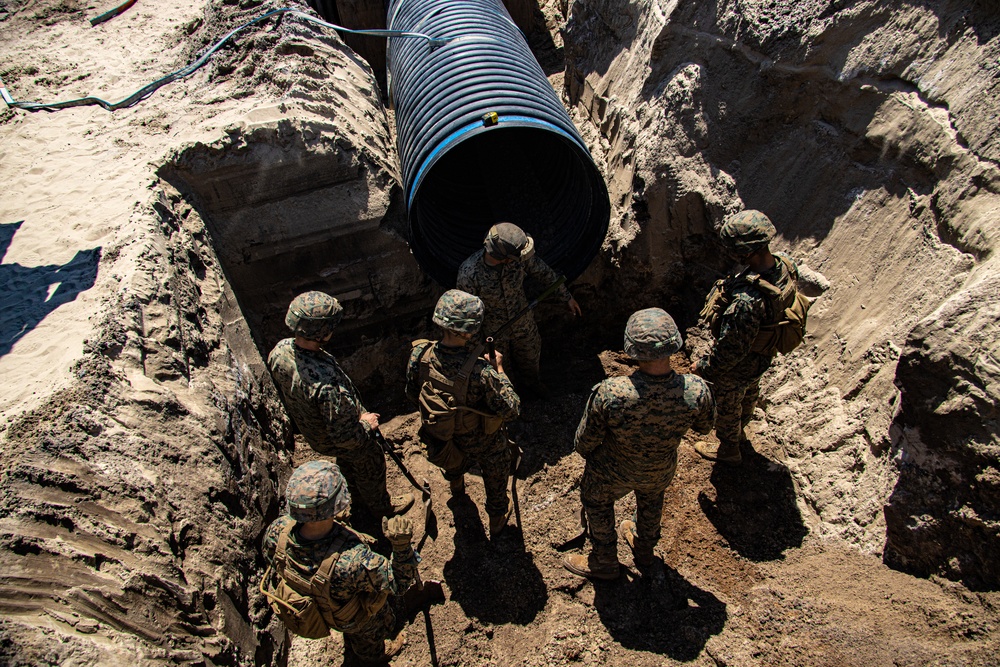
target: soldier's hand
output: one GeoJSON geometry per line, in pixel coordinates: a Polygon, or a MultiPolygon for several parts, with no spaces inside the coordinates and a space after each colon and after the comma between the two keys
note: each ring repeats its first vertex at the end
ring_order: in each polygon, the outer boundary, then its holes
{"type": "Polygon", "coordinates": [[[574,316],[578,317],[582,316],[582,311],[578,303],[572,296],[567,305],[570,311],[574,316]]]}
{"type": "Polygon", "coordinates": [[[489,360],[495,369],[499,372],[504,372],[502,364],[503,354],[498,350],[494,350],[493,356],[489,360]]]}
{"type": "Polygon", "coordinates": [[[411,546],[413,531],[413,526],[410,520],[402,516],[395,516],[391,518],[383,517],[382,524],[382,528],[383,534],[392,545],[394,549],[399,549],[411,546]]]}
{"type": "Polygon", "coordinates": [[[373,431],[379,427],[379,413],[374,413],[367,412],[360,415],[360,420],[366,423],[373,431]]]}
{"type": "Polygon", "coordinates": [[[703,373],[706,363],[705,365],[706,357],[700,357],[691,365],[690,369],[690,373],[701,376],[703,373]]]}

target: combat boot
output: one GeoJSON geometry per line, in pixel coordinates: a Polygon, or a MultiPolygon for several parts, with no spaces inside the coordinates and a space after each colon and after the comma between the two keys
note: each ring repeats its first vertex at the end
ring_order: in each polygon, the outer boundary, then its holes
{"type": "Polygon", "coordinates": [[[514,508],[513,503],[509,498],[507,511],[503,515],[491,516],[489,518],[489,522],[490,540],[495,539],[506,527],[514,508]]]}
{"type": "Polygon", "coordinates": [[[401,515],[406,513],[411,508],[415,501],[413,494],[409,493],[406,493],[390,497],[392,515],[401,515]]]}
{"type": "Polygon", "coordinates": [[[362,659],[361,662],[364,664],[377,665],[388,664],[391,660],[402,652],[406,642],[406,638],[405,631],[400,631],[398,635],[394,638],[385,640],[383,654],[378,658],[371,660],[362,659]]]}
{"type": "Polygon", "coordinates": [[[694,446],[695,451],[704,458],[711,461],[717,461],[728,465],[737,466],[741,465],[742,461],[739,445],[737,444],[721,443],[716,445],[703,441],[699,441],[694,446]]]}
{"type": "Polygon", "coordinates": [[[634,521],[626,520],[620,524],[618,532],[620,537],[627,543],[633,554],[633,558],[634,562],[637,567],[646,567],[652,565],[654,561],[653,549],[636,549],[637,535],[637,527],[634,521]]]}
{"type": "Polygon", "coordinates": [[[613,580],[619,577],[620,570],[620,564],[617,560],[606,562],[599,561],[592,553],[588,556],[577,554],[569,554],[563,560],[563,566],[570,572],[583,577],[605,580],[613,580]]]}

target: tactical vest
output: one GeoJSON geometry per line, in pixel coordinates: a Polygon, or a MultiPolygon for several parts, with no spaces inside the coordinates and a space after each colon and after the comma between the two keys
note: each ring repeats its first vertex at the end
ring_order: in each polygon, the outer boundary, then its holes
{"type": "Polygon", "coordinates": [[[457,435],[464,435],[480,430],[489,436],[497,431],[502,423],[502,417],[478,410],[467,405],[468,386],[471,374],[482,347],[477,347],[470,354],[457,375],[451,378],[444,376],[433,364],[437,360],[435,352],[438,343],[424,340],[414,341],[414,347],[426,344],[418,360],[420,371],[420,389],[418,401],[423,433],[443,442],[449,442],[457,435]]]}
{"type": "MultiPolygon", "coordinates": [[[[747,269],[737,275],[718,280],[713,287],[700,314],[700,318],[708,324],[715,338],[719,338],[722,316],[733,300],[733,292],[739,285],[753,285],[765,297],[767,316],[751,346],[751,351],[763,355],[787,354],[801,344],[805,336],[808,310],[812,303],[811,299],[797,291],[794,280],[790,279],[784,288],[779,288],[747,269]]],[[[790,260],[780,255],[775,255],[775,259],[783,264],[790,277],[794,268],[790,260]]]]}
{"type": "Polygon", "coordinates": [[[261,580],[260,590],[267,598],[272,609],[291,633],[305,638],[316,639],[328,636],[331,629],[348,633],[364,626],[384,605],[389,595],[389,590],[376,593],[359,593],[343,604],[333,601],[329,592],[330,576],[340,557],[349,537],[353,536],[364,542],[366,537],[344,526],[340,526],[342,532],[331,544],[332,553],[323,560],[315,574],[309,579],[302,577],[294,566],[289,567],[290,561],[304,570],[305,566],[294,561],[287,553],[287,545],[291,532],[297,524],[293,522],[284,528],[280,534],[272,563],[261,580]],[[277,581],[271,589],[272,581],[277,581]]]}

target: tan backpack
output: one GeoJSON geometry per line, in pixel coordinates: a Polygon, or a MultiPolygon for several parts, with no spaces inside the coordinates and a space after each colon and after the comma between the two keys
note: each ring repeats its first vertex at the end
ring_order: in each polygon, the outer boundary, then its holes
{"type": "Polygon", "coordinates": [[[389,592],[383,591],[377,594],[358,594],[342,605],[332,600],[329,593],[330,576],[340,557],[348,538],[352,535],[365,542],[364,536],[342,525],[342,531],[331,545],[332,553],[323,560],[315,574],[309,580],[302,577],[290,562],[294,562],[287,552],[288,539],[296,524],[292,522],[281,531],[272,563],[261,580],[260,590],[267,598],[272,609],[280,618],[289,632],[304,638],[316,639],[328,636],[331,629],[346,632],[362,627],[386,602],[389,592]]]}
{"type": "MultiPolygon", "coordinates": [[[[701,319],[707,322],[714,336],[718,339],[722,315],[732,302],[732,291],[741,283],[756,286],[768,301],[771,321],[762,324],[757,336],[751,346],[751,351],[764,355],[787,354],[800,345],[806,332],[807,314],[813,300],[797,291],[794,280],[790,280],[783,290],[746,269],[735,276],[716,281],[700,314],[701,319]]],[[[777,254],[776,259],[784,264],[788,272],[792,273],[794,266],[789,260],[777,254]]]]}
{"type": "MultiPolygon", "coordinates": [[[[446,447],[456,436],[475,432],[480,428],[488,435],[497,431],[503,422],[499,416],[478,410],[466,405],[470,376],[481,351],[481,345],[472,351],[458,374],[452,378],[446,377],[433,366],[435,349],[438,343],[425,340],[414,341],[414,347],[427,344],[419,357],[420,373],[420,387],[418,403],[421,420],[421,435],[431,437],[438,442],[427,443],[429,453],[446,447]]],[[[443,464],[431,460],[437,465],[443,464]]]]}

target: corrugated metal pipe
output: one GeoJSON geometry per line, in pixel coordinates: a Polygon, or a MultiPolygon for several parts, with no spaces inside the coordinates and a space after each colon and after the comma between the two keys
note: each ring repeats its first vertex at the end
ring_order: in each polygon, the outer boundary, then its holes
{"type": "Polygon", "coordinates": [[[480,246],[490,225],[503,221],[515,222],[533,236],[539,255],[571,280],[584,271],[599,249],[607,231],[610,209],[607,187],[588,150],[556,94],[500,0],[392,0],[386,26],[392,30],[418,31],[448,42],[436,47],[423,40],[388,39],[389,93],[395,110],[398,149],[402,166],[412,251],[423,268],[442,286],[453,285],[459,264],[480,246]]]}

